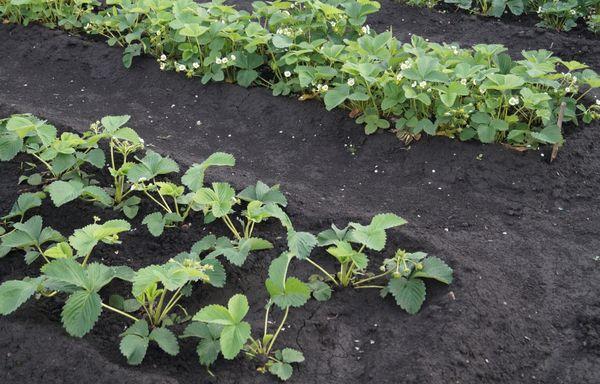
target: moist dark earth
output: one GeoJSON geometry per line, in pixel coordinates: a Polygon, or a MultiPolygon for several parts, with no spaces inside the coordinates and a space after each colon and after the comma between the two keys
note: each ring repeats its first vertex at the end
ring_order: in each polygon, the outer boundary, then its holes
{"type": "MultiPolygon", "coordinates": [[[[549,149],[518,153],[500,146],[458,142],[443,138],[426,138],[406,148],[388,132],[365,137],[361,128],[341,111],[326,112],[320,103],[271,96],[269,90],[225,84],[203,85],[173,73],[160,72],[153,58],[136,59],[130,71],[122,67],[120,50],[99,42],[36,26],[24,27],[0,26],[0,116],[31,112],[66,130],[82,130],[105,114],[130,114],[131,124],[155,150],[175,158],[184,168],[218,150],[236,155],[236,168],[211,172],[209,179],[228,181],[238,189],[261,180],[270,184],[280,183],[289,200],[288,211],[297,229],[316,233],[333,223],[366,222],[377,212],[394,212],[409,220],[409,224],[389,233],[386,257],[398,248],[424,251],[442,258],[455,269],[453,285],[428,284],[428,297],[420,313],[412,317],[376,292],[337,291],[329,302],[310,301],[304,308],[292,311],[279,345],[303,350],[307,361],[294,369],[293,383],[596,383],[600,381],[600,124],[568,128],[566,144],[553,164],[548,162],[549,149]]],[[[181,355],[172,358],[152,347],[141,367],[128,367],[118,349],[119,334],[127,324],[118,317],[104,313],[92,333],[80,340],[69,337],[60,326],[61,300],[32,301],[11,316],[0,318],[0,383],[274,383],[275,378],[255,372],[253,364],[242,359],[217,362],[212,379],[196,360],[193,341],[184,341],[181,355]]],[[[380,12],[368,20],[378,31],[392,24],[395,35],[406,40],[412,32],[436,41],[457,42],[464,46],[476,43],[505,43],[516,58],[522,49],[551,49],[565,59],[580,60],[600,70],[600,43],[596,38],[578,30],[565,35],[536,28],[530,19],[502,22],[460,13],[416,9],[385,1],[380,12]]],[[[249,317],[257,333],[267,296],[264,284],[269,263],[282,249],[283,230],[273,223],[257,229],[261,235],[277,243],[276,251],[253,254],[243,268],[230,268],[225,289],[200,288],[184,303],[192,314],[206,304],[223,303],[234,293],[248,294],[251,306],[249,317]]],[[[108,264],[128,264],[135,268],[164,261],[189,247],[209,231],[223,231],[219,225],[204,227],[196,216],[188,230],[169,230],[160,238],[152,238],[136,218],[120,246],[101,246],[96,257],[108,264]]],[[[77,201],[57,210],[48,204],[34,211],[44,217],[45,223],[66,234],[91,222],[93,214],[106,220],[118,214],[77,201]]],[[[23,186],[17,186],[22,158],[0,165],[0,212],[7,212],[23,186]]],[[[20,255],[10,255],[0,261],[0,280],[17,279],[36,271],[26,267],[20,255]]],[[[292,274],[305,278],[315,271],[297,262],[292,274]]],[[[113,285],[101,292],[105,298],[113,292],[126,293],[123,286],[113,285]]],[[[317,252],[312,256],[327,263],[326,256],[317,252]]]]}

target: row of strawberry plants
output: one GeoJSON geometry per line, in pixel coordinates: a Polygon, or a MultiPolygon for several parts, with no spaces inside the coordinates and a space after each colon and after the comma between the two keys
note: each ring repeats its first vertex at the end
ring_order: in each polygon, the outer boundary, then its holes
{"type": "Polygon", "coordinates": [[[541,27],[563,31],[568,31],[577,26],[580,19],[589,30],[595,33],[600,33],[600,0],[406,0],[407,5],[424,6],[431,8],[441,3],[451,4],[463,9],[488,16],[499,18],[508,13],[517,16],[525,14],[536,14],[540,21],[537,25],[541,27]]]}
{"type": "Polygon", "coordinates": [[[58,131],[54,126],[31,115],[14,115],[0,121],[0,161],[10,161],[20,156],[26,170],[19,182],[28,184],[32,190],[19,195],[10,212],[0,219],[0,257],[22,253],[27,264],[39,266],[39,273],[19,280],[7,280],[0,285],[0,315],[9,315],[33,297],[39,300],[54,298],[64,302],[60,318],[67,333],[75,337],[82,337],[92,330],[104,310],[119,315],[130,324],[121,335],[120,350],[130,364],[141,364],[151,343],[173,356],[180,352],[179,338],[196,338],[199,362],[208,368],[221,356],[229,360],[241,355],[256,360],[259,372],[269,372],[286,381],[293,373],[292,364],[304,361],[303,352],[287,347],[277,349],[276,343],[291,310],[305,305],[310,298],[324,302],[332,296],[333,288],[378,289],[383,297],[390,294],[400,307],[412,314],[420,310],[427,290],[423,279],[433,279],[450,285],[453,271],[440,259],[421,252],[386,251],[387,231],[407,223],[400,217],[391,213],[375,215],[369,224],[351,223],[341,229],[334,226],[316,235],[296,230],[285,211],[287,199],[277,186],[269,186],[259,181],[237,193],[227,182],[205,183],[205,173],[212,167],[235,166],[234,156],[221,152],[214,153],[201,163],[192,165],[177,181],[180,170],[177,162],[150,150],[144,151],[144,142],[133,128],[127,127],[129,116],[107,116],[94,123],[82,134],[58,131]],[[190,250],[136,270],[126,265],[104,265],[97,256],[98,246],[120,244],[122,235],[131,230],[131,224],[125,219],[102,220],[98,217],[90,218],[90,224],[74,230],[68,237],[45,225],[42,216],[29,214],[48,198],[56,208],[79,200],[121,213],[127,219],[134,219],[145,206],[156,207],[157,211],[148,213],[142,220],[153,237],[200,219],[199,228],[218,220],[223,223],[229,235],[206,234],[190,250]],[[244,320],[249,308],[247,297],[238,293],[231,297],[226,307],[216,304],[205,306],[190,317],[185,306],[187,296],[202,294],[202,286],[224,287],[226,283],[225,261],[235,268],[252,261],[251,255],[275,247],[270,241],[256,236],[255,228],[269,220],[277,220],[285,230],[288,246],[271,262],[265,284],[268,296],[262,329],[253,331],[250,323],[244,320]],[[318,272],[305,281],[291,275],[291,265],[306,262],[318,272]],[[129,295],[104,295],[114,279],[130,285],[129,295]],[[330,271],[318,263],[327,254],[336,262],[338,271],[330,271]],[[175,324],[186,324],[185,331],[178,337],[171,328],[175,324]],[[108,175],[112,185],[102,185],[99,175],[108,175]],[[275,311],[280,311],[276,327],[270,325],[275,311]],[[379,263],[379,270],[368,270],[373,263],[379,263]]]}
{"type": "Polygon", "coordinates": [[[155,56],[162,70],[174,70],[190,77],[199,77],[203,83],[214,81],[237,82],[241,86],[261,85],[271,88],[274,95],[298,94],[303,99],[322,98],[327,109],[346,108],[368,134],[393,127],[398,136],[410,141],[425,134],[478,140],[485,143],[502,142],[523,148],[536,147],[542,144],[563,144],[563,134],[557,123],[561,103],[566,105],[563,121],[575,124],[600,118],[600,101],[586,106],[584,97],[592,88],[600,86],[600,76],[580,62],[560,60],[547,50],[524,51],[522,60],[513,60],[502,45],[476,45],[469,49],[460,48],[457,44],[436,44],[414,35],[409,43],[402,44],[390,31],[376,33],[365,24],[367,15],[377,11],[380,4],[369,0],[330,0],[323,2],[314,0],[254,2],[252,12],[240,11],[217,0],[207,3],[196,3],[191,0],[144,0],[135,2],[111,0],[99,9],[95,1],[4,0],[0,13],[7,21],[21,23],[37,22],[106,37],[109,44],[124,46],[123,62],[128,68],[133,58],[143,53],[155,56]]]}

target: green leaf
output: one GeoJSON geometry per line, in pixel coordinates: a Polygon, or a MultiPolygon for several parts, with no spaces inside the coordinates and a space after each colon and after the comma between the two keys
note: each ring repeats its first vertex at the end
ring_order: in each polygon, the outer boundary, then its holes
{"type": "Polygon", "coordinates": [[[531,132],[530,136],[540,142],[545,143],[552,144],[561,143],[563,139],[562,134],[560,129],[555,123],[546,127],[539,132],[531,132]]]}
{"type": "Polygon", "coordinates": [[[380,251],[385,247],[386,241],[386,235],[385,230],[402,225],[406,224],[406,220],[394,214],[388,213],[386,214],[379,214],[373,217],[371,223],[367,226],[355,223],[350,223],[350,226],[354,228],[352,235],[352,241],[357,242],[364,245],[368,248],[373,250],[380,251]]]}
{"type": "Polygon", "coordinates": [[[52,201],[57,208],[65,204],[78,198],[81,194],[84,188],[83,183],[77,180],[71,180],[67,182],[65,181],[59,180],[55,181],[46,187],[52,201]]]}
{"type": "Polygon", "coordinates": [[[183,176],[181,180],[184,185],[188,187],[192,191],[196,191],[202,187],[204,183],[205,172],[209,167],[216,166],[235,166],[235,160],[234,156],[228,153],[221,152],[217,152],[210,155],[206,160],[199,164],[195,164],[190,167],[183,176]]]}
{"type": "Polygon", "coordinates": [[[164,230],[165,222],[163,216],[160,212],[154,212],[144,217],[142,224],[146,225],[150,233],[155,237],[161,236],[164,230]]]}
{"type": "Polygon", "coordinates": [[[176,337],[169,329],[162,327],[153,329],[149,336],[149,339],[156,342],[162,350],[169,354],[169,355],[174,356],[179,353],[179,345],[176,337]]]}
{"type": "Polygon", "coordinates": [[[228,310],[231,317],[234,323],[240,323],[246,315],[249,309],[247,298],[243,295],[239,294],[235,294],[237,295],[232,296],[228,302],[228,310]]]}
{"type": "Polygon", "coordinates": [[[219,339],[204,339],[199,342],[197,346],[196,351],[198,355],[200,364],[208,366],[214,363],[217,359],[220,352],[221,352],[220,341],[219,339]]]}
{"type": "Polygon", "coordinates": [[[7,315],[13,312],[29,299],[35,293],[40,282],[40,278],[32,279],[27,278],[23,280],[10,280],[5,282],[0,285],[0,315],[7,315]]]}
{"type": "Polygon", "coordinates": [[[118,129],[126,124],[130,119],[130,115],[122,115],[120,116],[106,116],[101,119],[101,123],[104,128],[110,133],[114,132],[118,129]]]}
{"type": "Polygon", "coordinates": [[[97,224],[95,223],[74,231],[73,235],[69,237],[69,242],[76,251],[78,256],[85,256],[91,253],[94,248],[99,242],[103,242],[107,244],[120,244],[118,234],[130,230],[131,228],[130,224],[124,220],[109,220],[102,224],[97,224]]]}
{"type": "Polygon", "coordinates": [[[225,326],[221,334],[220,343],[221,351],[225,359],[231,359],[235,358],[251,335],[251,326],[246,322],[242,322],[238,324],[225,326]]]}
{"type": "Polygon", "coordinates": [[[293,367],[289,364],[287,363],[278,362],[271,364],[268,368],[269,372],[276,376],[281,380],[285,381],[287,380],[292,376],[293,372],[293,367]]]}
{"type": "Polygon", "coordinates": [[[199,204],[206,206],[215,217],[219,218],[224,216],[230,212],[235,201],[235,190],[227,183],[222,183],[216,182],[212,184],[212,189],[208,188],[202,188],[197,191],[194,197],[194,201],[199,204]]]}
{"type": "Polygon", "coordinates": [[[419,311],[425,299],[426,291],[424,282],[420,279],[415,278],[413,279],[407,279],[403,277],[395,278],[390,280],[387,287],[389,291],[394,297],[399,306],[410,314],[415,314],[419,311]]]}
{"type": "Polygon", "coordinates": [[[16,133],[20,138],[24,138],[26,136],[31,132],[35,130],[36,124],[36,118],[30,115],[12,115],[9,119],[6,125],[6,129],[7,131],[16,133]]]}
{"type": "Polygon", "coordinates": [[[252,201],[259,201],[265,204],[272,203],[285,207],[287,204],[287,200],[283,194],[279,189],[279,185],[275,185],[271,187],[264,183],[260,181],[258,181],[255,186],[251,186],[247,187],[237,195],[242,200],[251,202],[252,201]]]}
{"type": "Polygon", "coordinates": [[[88,282],[88,279],[84,267],[73,259],[56,259],[44,265],[41,269],[42,273],[51,278],[67,284],[73,285],[80,288],[85,288],[88,282]]]}
{"type": "Polygon", "coordinates": [[[135,335],[127,335],[122,338],[120,345],[120,351],[127,359],[128,364],[133,365],[139,365],[143,360],[146,354],[149,342],[148,338],[135,335]]]}
{"type": "Polygon", "coordinates": [[[193,317],[193,321],[199,321],[211,324],[228,325],[234,324],[234,321],[232,317],[227,308],[221,305],[215,304],[204,307],[193,317]]]}
{"type": "Polygon", "coordinates": [[[311,291],[307,285],[295,277],[291,277],[286,280],[283,289],[270,279],[266,280],[266,287],[274,303],[282,309],[285,309],[289,307],[301,307],[307,302],[310,297],[311,291]]]}
{"type": "Polygon", "coordinates": [[[290,230],[287,235],[288,247],[291,253],[300,259],[304,259],[310,256],[311,251],[317,244],[317,240],[313,234],[306,232],[298,232],[290,230]]]}
{"type": "Polygon", "coordinates": [[[128,364],[137,365],[143,361],[149,344],[149,334],[148,325],[145,320],[139,320],[132,325],[123,333],[123,337],[120,343],[120,352],[127,358],[128,364]]]}
{"type": "Polygon", "coordinates": [[[329,111],[333,109],[343,103],[348,97],[350,93],[350,87],[347,85],[341,85],[329,90],[325,93],[324,100],[325,105],[327,110],[329,111]]]}
{"type": "Polygon", "coordinates": [[[450,284],[453,279],[453,270],[445,262],[440,259],[436,257],[429,257],[422,261],[423,268],[414,272],[413,277],[417,277],[434,279],[446,284],[450,284]]]}
{"type": "Polygon", "coordinates": [[[47,241],[60,241],[62,238],[59,233],[53,230],[49,227],[42,229],[42,217],[37,215],[32,217],[23,223],[15,223],[13,226],[14,230],[2,236],[2,246],[13,248],[24,248],[36,245],[38,246],[47,241]]]}
{"type": "Polygon", "coordinates": [[[318,281],[312,281],[308,283],[309,288],[311,289],[313,297],[318,301],[326,301],[331,298],[332,290],[330,286],[324,282],[316,280],[318,281]]]}
{"type": "Polygon", "coordinates": [[[44,192],[39,192],[33,193],[27,192],[19,195],[16,202],[13,205],[8,215],[2,217],[2,220],[7,220],[16,217],[25,215],[26,212],[34,208],[41,206],[42,200],[46,196],[44,192]]]}
{"type": "Polygon", "coordinates": [[[300,363],[305,361],[305,358],[302,352],[291,348],[284,348],[281,352],[282,356],[282,360],[287,363],[300,363]]]}
{"type": "Polygon", "coordinates": [[[106,162],[106,160],[104,152],[102,149],[97,148],[88,152],[85,157],[85,161],[97,168],[101,170],[104,166],[106,162]]]}
{"type": "Polygon", "coordinates": [[[63,324],[66,330],[71,336],[82,337],[91,330],[98,319],[101,312],[101,297],[95,292],[84,291],[82,290],[73,293],[67,300],[63,308],[61,316],[63,324]]]}
{"type": "Polygon", "coordinates": [[[179,172],[179,167],[175,161],[169,158],[164,157],[153,151],[147,149],[146,156],[142,159],[141,159],[139,164],[135,164],[127,173],[128,180],[133,183],[151,180],[158,176],[175,172],[179,172]]]}
{"type": "Polygon", "coordinates": [[[0,134],[0,161],[7,161],[11,160],[20,152],[23,147],[23,141],[21,137],[13,132],[5,132],[0,134]]]}
{"type": "Polygon", "coordinates": [[[56,259],[69,258],[73,258],[73,251],[67,242],[60,242],[44,251],[44,255],[49,258],[56,259]]]}

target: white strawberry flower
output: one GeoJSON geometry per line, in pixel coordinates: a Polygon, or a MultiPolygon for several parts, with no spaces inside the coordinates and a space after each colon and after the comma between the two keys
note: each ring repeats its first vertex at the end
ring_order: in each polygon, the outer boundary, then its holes
{"type": "Polygon", "coordinates": [[[165,70],[166,66],[166,64],[164,63],[160,63],[160,70],[165,70]]]}
{"type": "Polygon", "coordinates": [[[222,65],[222,59],[220,58],[216,58],[215,61],[215,63],[220,65],[221,63],[222,65]]]}
{"type": "Polygon", "coordinates": [[[165,54],[161,54],[160,59],[160,61],[164,61],[163,62],[167,60],[167,56],[165,54]]]}
{"type": "Polygon", "coordinates": [[[321,87],[321,91],[324,92],[328,91],[328,85],[326,84],[321,87]]]}
{"type": "Polygon", "coordinates": [[[290,71],[285,71],[284,74],[285,77],[288,78],[292,76],[290,75],[292,75],[290,71]]]}
{"type": "Polygon", "coordinates": [[[467,83],[467,79],[461,79],[460,82],[462,85],[466,85],[467,83]]]}
{"type": "Polygon", "coordinates": [[[229,58],[225,57],[221,59],[222,63],[224,64],[228,63],[228,59],[229,58]]]}
{"type": "Polygon", "coordinates": [[[236,60],[236,56],[233,54],[231,54],[230,58],[233,62],[234,61],[236,60]]]}
{"type": "Polygon", "coordinates": [[[425,88],[427,86],[427,82],[425,81],[421,81],[419,84],[419,85],[421,88],[425,88]]]}
{"type": "Polygon", "coordinates": [[[511,97],[508,102],[511,106],[515,106],[519,104],[519,98],[517,97],[511,97]]]}
{"type": "Polygon", "coordinates": [[[399,81],[401,81],[403,79],[403,75],[400,73],[399,72],[396,76],[396,80],[399,81]]]}
{"type": "Polygon", "coordinates": [[[201,65],[197,62],[194,62],[192,65],[192,66],[194,69],[198,69],[200,66],[201,65]]]}
{"type": "Polygon", "coordinates": [[[355,79],[353,78],[349,78],[347,81],[348,86],[352,86],[351,87],[355,85],[355,79]]]}
{"type": "Polygon", "coordinates": [[[600,107],[600,99],[596,99],[595,101],[596,105],[599,105],[600,107]]]}
{"type": "Polygon", "coordinates": [[[186,70],[186,66],[184,64],[180,64],[178,67],[179,71],[184,71],[186,70]]]}
{"type": "Polygon", "coordinates": [[[417,86],[417,82],[415,80],[411,85],[412,88],[415,88],[417,86]]]}

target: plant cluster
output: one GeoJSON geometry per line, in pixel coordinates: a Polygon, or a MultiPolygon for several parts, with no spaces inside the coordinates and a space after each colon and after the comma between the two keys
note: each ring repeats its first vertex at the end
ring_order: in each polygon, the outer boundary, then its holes
{"type": "Polygon", "coordinates": [[[21,252],[27,264],[39,267],[39,272],[19,280],[4,281],[0,286],[0,315],[8,315],[32,298],[39,300],[53,298],[63,303],[61,319],[66,332],[75,337],[82,337],[92,330],[104,310],[119,315],[130,324],[121,335],[120,350],[129,364],[140,364],[152,344],[171,356],[180,352],[179,338],[198,338],[197,352],[200,363],[209,369],[219,356],[229,360],[241,355],[256,361],[260,373],[268,372],[285,381],[293,375],[293,365],[304,361],[303,352],[292,348],[279,346],[278,339],[292,309],[304,306],[311,297],[322,302],[332,296],[332,287],[378,288],[383,296],[391,294],[399,306],[412,315],[419,310],[425,298],[425,279],[434,279],[446,284],[452,282],[452,270],[441,260],[423,253],[400,250],[386,258],[383,254],[389,229],[402,225],[407,222],[393,213],[376,215],[368,225],[352,223],[342,230],[334,226],[316,236],[308,232],[296,231],[284,210],[288,201],[278,187],[259,182],[238,192],[226,182],[205,183],[205,172],[211,166],[234,166],[233,155],[218,152],[184,172],[179,184],[173,180],[180,169],[176,162],[153,151],[143,151],[144,142],[134,130],[126,126],[130,116],[107,116],[94,123],[83,134],[59,133],[55,127],[32,115],[14,115],[0,121],[0,160],[13,160],[20,152],[28,166],[20,182],[28,182],[33,190],[22,193],[0,223],[0,258],[21,252]],[[78,199],[120,211],[129,219],[136,216],[142,204],[160,209],[145,216],[142,221],[153,236],[160,236],[167,227],[176,227],[201,217],[205,225],[219,219],[231,236],[204,235],[190,250],[136,270],[127,265],[104,265],[98,255],[98,246],[119,244],[132,225],[125,219],[103,221],[95,215],[89,225],[76,229],[67,237],[45,224],[41,216],[29,214],[48,197],[57,208],[78,199]],[[219,288],[226,285],[225,261],[233,267],[241,267],[252,253],[273,248],[272,243],[255,235],[255,226],[270,219],[278,220],[287,234],[287,247],[270,265],[265,286],[268,296],[262,329],[254,331],[245,317],[250,309],[245,295],[237,294],[230,298],[227,305],[208,305],[191,315],[185,305],[186,299],[208,285],[219,288]],[[339,272],[330,273],[310,256],[317,246],[325,248],[320,254],[333,256],[339,266],[339,272]],[[302,262],[310,263],[322,273],[304,281],[292,275],[291,265],[302,262]],[[129,287],[129,293],[106,295],[115,279],[129,287]],[[369,272],[369,259],[379,258],[380,270],[369,272]],[[185,330],[178,337],[171,326],[186,323],[185,330]],[[103,187],[101,173],[110,177],[112,185],[103,187]],[[271,321],[276,315],[279,319],[274,327],[271,321]]]}
{"type": "MultiPolygon", "coordinates": [[[[380,4],[369,0],[330,0],[323,2],[317,0],[254,2],[252,12],[240,11],[217,0],[201,4],[188,0],[146,0],[135,2],[112,0],[103,8],[91,10],[93,2],[73,3],[62,12],[78,11],[72,15],[79,21],[68,25],[91,34],[106,37],[109,44],[124,47],[123,64],[130,66],[134,57],[143,54],[155,56],[162,70],[174,70],[190,77],[199,77],[203,83],[210,81],[236,82],[242,86],[261,85],[271,88],[274,95],[300,94],[302,99],[321,98],[328,110],[338,107],[347,109],[368,134],[391,128],[403,139],[410,141],[425,134],[478,140],[485,143],[500,142],[523,148],[536,147],[542,144],[562,144],[564,138],[556,120],[563,101],[566,107],[563,121],[577,124],[582,119],[586,124],[598,115],[598,105],[585,105],[581,100],[592,88],[600,86],[600,77],[582,63],[563,61],[545,50],[523,52],[522,60],[513,60],[502,45],[476,45],[468,50],[457,45],[432,43],[414,35],[408,44],[400,43],[389,30],[379,34],[365,24],[367,15],[377,11],[380,4]]],[[[11,0],[0,11],[5,19],[14,22],[36,21],[54,26],[53,19],[30,4],[11,0]]]]}
{"type": "MultiPolygon", "coordinates": [[[[455,5],[459,8],[464,9],[484,15],[499,18],[508,13],[517,16],[530,13],[535,14],[539,17],[540,21],[537,25],[545,28],[554,29],[558,31],[568,31],[577,26],[579,20],[587,21],[588,29],[596,34],[598,30],[595,26],[597,22],[596,14],[600,11],[600,0],[443,0],[445,3],[455,5]]],[[[437,5],[438,1],[420,0],[407,0],[406,4],[417,6],[426,6],[431,7],[437,5]]]]}

